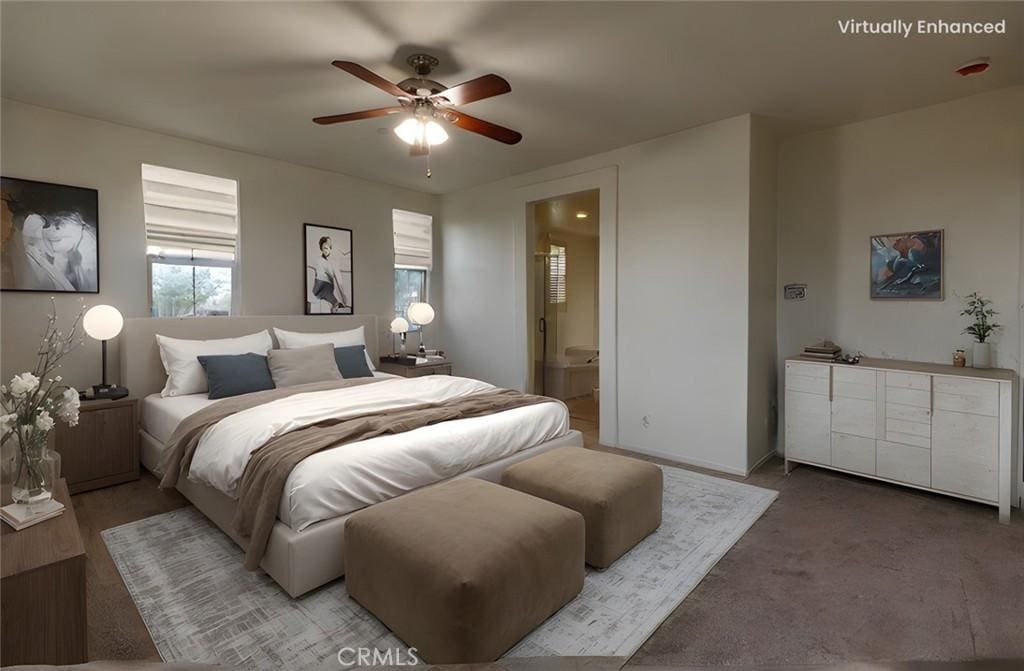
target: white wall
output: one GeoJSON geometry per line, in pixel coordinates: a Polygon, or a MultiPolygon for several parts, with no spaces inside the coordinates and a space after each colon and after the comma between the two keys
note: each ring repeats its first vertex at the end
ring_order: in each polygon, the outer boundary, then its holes
{"type": "Polygon", "coordinates": [[[779,301],[779,356],[796,354],[805,344],[827,336],[849,350],[863,350],[867,355],[949,363],[955,348],[969,349],[971,338],[960,334],[965,324],[960,297],[975,290],[994,300],[1005,329],[995,338],[997,366],[1020,370],[1021,340],[1018,313],[1021,267],[1024,172],[1024,85],[788,139],[780,147],[779,283],[808,283],[806,302],[779,301]],[[870,301],[869,296],[869,238],[872,234],[945,228],[945,271],[946,297],[944,301],[870,301]]]}
{"type": "Polygon", "coordinates": [[[744,115],[577,161],[443,196],[441,245],[444,262],[443,291],[446,318],[443,339],[466,373],[506,386],[518,386],[525,376],[526,359],[519,358],[514,308],[520,288],[515,281],[517,204],[514,189],[610,166],[618,166],[618,329],[619,445],[739,473],[746,469],[749,191],[751,117],[744,115]]]}
{"type": "MultiPolygon", "coordinates": [[[[140,166],[149,163],[238,179],[240,199],[241,312],[246,315],[303,313],[302,223],[306,222],[354,229],[354,304],[357,313],[389,316],[393,308],[393,256],[391,209],[395,207],[437,215],[438,198],[428,195],[164,135],[4,100],[2,104],[2,175],[99,189],[100,295],[57,295],[61,316],[72,316],[83,297],[88,304],[111,303],[127,316],[147,315],[147,282],[140,166]]],[[[49,305],[47,294],[2,293],[2,378],[31,366],[49,305]]],[[[72,384],[83,387],[99,381],[99,342],[87,340],[85,348],[68,359],[63,376],[72,384]]],[[[112,380],[118,380],[117,347],[111,350],[112,380]]]]}
{"type": "Polygon", "coordinates": [[[778,176],[778,136],[773,122],[755,115],[751,124],[750,178],[749,313],[747,456],[748,469],[757,464],[774,451],[777,419],[776,387],[777,383],[776,350],[778,284],[777,280],[778,176]]]}

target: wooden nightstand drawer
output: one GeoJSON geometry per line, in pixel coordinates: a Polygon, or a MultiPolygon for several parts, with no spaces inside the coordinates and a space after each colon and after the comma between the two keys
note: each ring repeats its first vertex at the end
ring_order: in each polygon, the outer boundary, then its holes
{"type": "Polygon", "coordinates": [[[378,371],[386,373],[411,378],[433,375],[452,375],[452,365],[449,361],[416,365],[412,366],[381,361],[378,365],[378,371]]]}
{"type": "Polygon", "coordinates": [[[99,400],[82,402],[78,427],[57,424],[55,449],[61,454],[61,474],[66,480],[72,494],[137,479],[139,475],[137,409],[137,401],[132,398],[113,401],[99,400]]]}

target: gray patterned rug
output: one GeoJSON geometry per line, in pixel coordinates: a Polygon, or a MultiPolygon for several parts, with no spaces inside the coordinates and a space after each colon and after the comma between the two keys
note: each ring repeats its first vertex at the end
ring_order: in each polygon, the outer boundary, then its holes
{"type": "MultiPolygon", "coordinates": [[[[107,530],[101,533],[164,661],[213,663],[257,669],[341,668],[334,659],[342,647],[375,647],[383,651],[405,647],[376,619],[347,596],[342,579],[293,600],[266,575],[243,570],[241,549],[191,506],[107,530]]],[[[634,653],[718,561],[769,507],[777,492],[675,468],[664,467],[664,518],[660,529],[603,572],[588,570],[583,592],[506,654],[518,657],[561,656],[628,656],[634,653]]]]}

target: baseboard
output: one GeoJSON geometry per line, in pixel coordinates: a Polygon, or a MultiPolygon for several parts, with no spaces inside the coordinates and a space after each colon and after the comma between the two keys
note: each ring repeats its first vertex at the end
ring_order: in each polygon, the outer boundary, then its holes
{"type": "Polygon", "coordinates": [[[698,459],[686,458],[682,458],[678,455],[647,448],[640,448],[619,444],[619,449],[676,462],[680,464],[702,468],[742,477],[746,477],[749,474],[743,470],[722,464],[698,459]]]}
{"type": "Polygon", "coordinates": [[[772,458],[776,456],[781,456],[776,450],[772,450],[767,453],[759,460],[755,464],[749,468],[746,474],[748,476],[762,465],[772,458]]]}

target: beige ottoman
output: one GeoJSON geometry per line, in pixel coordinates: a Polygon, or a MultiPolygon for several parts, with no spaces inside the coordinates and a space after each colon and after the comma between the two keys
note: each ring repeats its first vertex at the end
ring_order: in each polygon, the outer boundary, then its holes
{"type": "Polygon", "coordinates": [[[586,563],[599,568],[606,568],[645,537],[657,529],[661,522],[663,481],[661,469],[653,464],[635,459],[578,447],[566,447],[553,450],[511,466],[503,475],[501,484],[575,510],[582,514],[586,523],[586,563]]]}
{"type": "Polygon", "coordinates": [[[579,593],[584,581],[584,520],[578,512],[492,483],[474,479],[458,479],[378,504],[353,515],[345,524],[345,581],[349,595],[371,612],[429,663],[443,664],[493,661],[579,593]]]}

